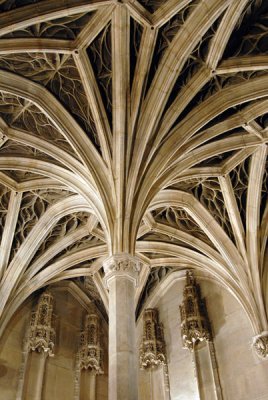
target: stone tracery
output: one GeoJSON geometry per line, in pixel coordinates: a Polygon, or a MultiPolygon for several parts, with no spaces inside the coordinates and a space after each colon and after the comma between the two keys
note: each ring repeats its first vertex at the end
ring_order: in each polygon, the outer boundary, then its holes
{"type": "MultiPolygon", "coordinates": [[[[0,257],[2,298],[1,308],[5,324],[23,300],[24,277],[30,285],[29,295],[41,286],[65,273],[64,259],[72,255],[71,269],[87,270],[79,257],[79,250],[87,250],[95,261],[87,267],[95,274],[102,268],[103,260],[112,255],[129,254],[145,264],[154,268],[153,258],[165,256],[186,260],[196,255],[192,265],[198,266],[198,254],[204,255],[214,278],[220,278],[245,307],[252,324],[254,337],[267,330],[266,287],[263,276],[263,257],[258,257],[258,248],[264,255],[267,238],[265,226],[267,207],[264,196],[259,200],[259,194],[265,191],[265,165],[267,136],[266,117],[267,64],[265,42],[265,1],[242,2],[213,0],[210,6],[202,1],[187,1],[181,6],[171,1],[110,2],[104,5],[94,1],[86,3],[79,0],[69,2],[68,17],[64,16],[66,4],[57,10],[51,6],[51,15],[43,8],[45,2],[27,1],[28,10],[36,12],[34,17],[22,23],[16,9],[24,10],[20,1],[1,1],[0,44],[0,93],[0,147],[1,216],[0,221],[4,252],[0,257]],[[73,200],[81,203],[68,212],[70,205],[67,201],[61,203],[67,214],[58,219],[59,208],[53,207],[54,225],[48,229],[39,250],[29,245],[29,262],[33,262],[46,251],[48,259],[27,274],[27,265],[23,266],[14,282],[9,279],[16,268],[16,254],[36,225],[41,227],[40,218],[46,225],[51,216],[42,192],[49,192],[51,187],[59,201],[73,195],[73,200]],[[80,227],[73,215],[91,211],[97,221],[88,220],[88,232],[76,233],[80,227]],[[134,56],[129,48],[129,37],[134,24],[140,27],[134,39],[134,56]],[[58,243],[60,247],[59,259],[52,250],[58,243]],[[135,70],[130,73],[131,56],[135,58],[135,70]],[[258,186],[253,183],[254,171],[258,171],[258,186]],[[245,35],[245,26],[251,17],[253,21],[245,35]],[[244,34],[238,46],[234,37],[244,34]],[[70,241],[59,241],[74,232],[70,241]],[[161,234],[170,239],[170,243],[163,243],[161,234]],[[15,199],[15,193],[22,197],[21,203],[15,199]],[[205,4],[208,15],[201,14],[205,4]],[[121,40],[109,42],[108,36],[121,40]],[[257,196],[252,206],[253,191],[257,196]],[[50,262],[56,267],[52,274],[50,262]],[[194,189],[188,185],[196,182],[194,189]],[[257,226],[252,233],[250,226],[257,226]]],[[[145,285],[147,276],[145,272],[140,281],[145,285]]],[[[107,297],[107,289],[100,287],[107,297]]]]}

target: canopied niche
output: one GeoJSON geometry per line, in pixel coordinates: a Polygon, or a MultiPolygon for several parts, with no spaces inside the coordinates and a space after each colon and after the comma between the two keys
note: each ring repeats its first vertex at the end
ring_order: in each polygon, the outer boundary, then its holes
{"type": "Polygon", "coordinates": [[[49,290],[36,292],[19,309],[10,322],[1,341],[0,366],[2,373],[0,380],[0,391],[6,400],[37,400],[37,393],[40,400],[56,399],[63,400],[89,400],[108,399],[107,350],[108,341],[107,334],[107,323],[106,316],[102,314],[90,299],[86,296],[81,287],[73,282],[66,281],[59,284],[50,286],[49,290]],[[88,343],[83,343],[91,357],[92,365],[89,359],[83,358],[81,343],[81,335],[89,327],[88,343]],[[88,368],[92,369],[97,367],[93,375],[85,368],[81,377],[77,382],[77,366],[82,367],[83,361],[89,361],[88,368]],[[95,338],[92,328],[93,322],[97,328],[95,338]],[[96,364],[99,360],[99,368],[96,364]],[[48,353],[52,357],[47,357],[48,353]]]}
{"type": "MultiPolygon", "coordinates": [[[[200,285],[202,299],[206,299],[206,306],[210,324],[209,335],[203,334],[204,341],[199,341],[195,352],[197,365],[193,357],[193,352],[184,348],[181,326],[182,321],[179,308],[184,299],[183,293],[187,283],[185,271],[178,271],[165,274],[159,284],[150,292],[145,304],[145,308],[157,308],[159,315],[159,319],[163,325],[165,338],[166,352],[170,386],[170,399],[175,400],[194,400],[199,399],[203,400],[228,399],[250,400],[257,399],[260,393],[267,393],[268,389],[267,382],[267,363],[265,359],[259,358],[253,348],[252,329],[249,318],[238,301],[229,291],[220,284],[215,282],[209,275],[199,271],[194,271],[194,278],[192,283],[200,285]],[[221,394],[217,389],[217,382],[213,373],[213,356],[215,351],[220,382],[221,394]],[[253,374],[256,380],[254,385],[248,385],[253,374]],[[209,351],[211,353],[212,359],[210,359],[209,351]],[[197,377],[197,367],[199,375],[197,377]]],[[[142,375],[142,370],[139,379],[140,395],[143,400],[148,393],[148,384],[142,375]]],[[[142,339],[143,335],[143,315],[142,311],[137,324],[138,345],[142,339]]]]}

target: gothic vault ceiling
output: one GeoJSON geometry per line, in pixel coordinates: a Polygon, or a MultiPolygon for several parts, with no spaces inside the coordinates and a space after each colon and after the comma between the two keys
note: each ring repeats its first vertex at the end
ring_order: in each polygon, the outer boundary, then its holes
{"type": "Polygon", "coordinates": [[[267,203],[268,71],[268,3],[264,0],[126,0],[119,1],[91,0],[0,0],[0,269],[1,283],[0,310],[3,329],[20,304],[34,291],[49,284],[68,279],[81,286],[85,276],[84,289],[94,294],[93,299],[107,307],[107,291],[102,282],[102,261],[110,254],[125,252],[137,255],[143,263],[136,299],[140,309],[153,289],[175,269],[195,268],[208,274],[228,288],[244,307],[256,332],[267,330],[268,280],[266,254],[268,208],[267,203]]]}

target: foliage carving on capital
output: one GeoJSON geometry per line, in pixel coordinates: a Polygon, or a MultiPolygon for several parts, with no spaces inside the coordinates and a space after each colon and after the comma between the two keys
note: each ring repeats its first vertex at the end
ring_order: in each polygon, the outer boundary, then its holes
{"type": "Polygon", "coordinates": [[[35,311],[32,312],[30,324],[30,331],[28,341],[29,349],[32,351],[42,352],[46,353],[50,356],[54,355],[53,351],[54,347],[55,337],[55,330],[53,326],[53,296],[49,291],[45,291],[40,297],[35,311]]]}
{"type": "Polygon", "coordinates": [[[266,332],[263,332],[259,335],[255,336],[253,342],[253,346],[258,356],[264,359],[268,359],[268,331],[264,331],[266,332]]]}
{"type": "Polygon", "coordinates": [[[103,264],[105,275],[106,284],[109,278],[113,276],[127,276],[133,278],[137,282],[138,278],[138,274],[140,270],[141,264],[135,257],[127,255],[123,255],[115,255],[109,258],[103,264]]]}

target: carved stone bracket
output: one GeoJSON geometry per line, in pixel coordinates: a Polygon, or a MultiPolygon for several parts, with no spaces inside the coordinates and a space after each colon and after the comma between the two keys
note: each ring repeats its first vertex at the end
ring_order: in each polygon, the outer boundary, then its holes
{"type": "Polygon", "coordinates": [[[260,334],[254,337],[253,340],[253,347],[255,350],[258,356],[262,358],[263,359],[268,359],[268,331],[265,331],[260,334]]]}
{"type": "Polygon", "coordinates": [[[114,255],[105,260],[103,265],[105,274],[105,278],[104,278],[107,288],[109,280],[113,278],[122,276],[134,281],[136,286],[138,286],[138,277],[141,266],[140,261],[135,257],[128,254],[121,253],[123,254],[114,255]]]}
{"type": "Polygon", "coordinates": [[[205,340],[209,341],[211,339],[210,326],[207,314],[205,300],[201,298],[200,290],[199,285],[197,285],[192,273],[193,272],[187,271],[186,276],[186,284],[183,293],[183,301],[180,307],[181,321],[181,332],[183,344],[183,347],[192,351],[196,342],[205,340]]]}
{"type": "Polygon", "coordinates": [[[158,311],[157,309],[145,309],[143,318],[144,320],[143,332],[143,336],[142,341],[140,347],[140,365],[141,369],[151,368],[159,365],[167,363],[166,358],[166,348],[164,338],[163,325],[159,322],[158,311]]]}
{"type": "Polygon", "coordinates": [[[34,351],[47,353],[50,357],[54,355],[53,351],[54,347],[55,335],[55,330],[52,325],[53,323],[53,297],[51,293],[46,290],[40,297],[36,309],[31,316],[30,329],[28,341],[30,350],[34,351]]]}
{"type": "Polygon", "coordinates": [[[95,374],[103,374],[103,350],[101,346],[101,337],[100,320],[98,315],[94,312],[86,315],[84,326],[84,328],[80,335],[80,342],[79,349],[77,357],[77,361],[80,369],[86,369],[95,374]]]}

